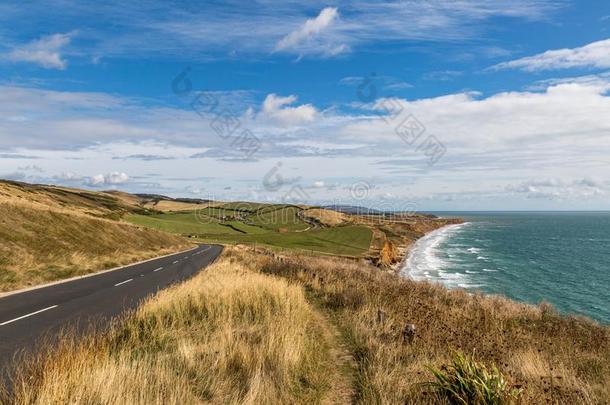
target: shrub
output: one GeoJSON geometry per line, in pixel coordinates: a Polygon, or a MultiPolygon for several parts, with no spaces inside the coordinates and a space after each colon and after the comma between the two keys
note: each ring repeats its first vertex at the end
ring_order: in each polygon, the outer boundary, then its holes
{"type": "Polygon", "coordinates": [[[511,388],[505,381],[503,376],[496,367],[492,366],[490,370],[482,363],[475,361],[474,357],[470,357],[458,352],[454,357],[450,365],[444,365],[439,369],[429,368],[436,380],[425,384],[433,389],[440,398],[451,404],[469,405],[467,404],[497,405],[514,403],[520,397],[521,389],[511,388]]]}

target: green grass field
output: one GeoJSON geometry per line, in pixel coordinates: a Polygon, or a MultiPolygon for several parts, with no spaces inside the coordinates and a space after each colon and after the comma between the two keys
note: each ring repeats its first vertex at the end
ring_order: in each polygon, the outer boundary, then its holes
{"type": "Polygon", "coordinates": [[[247,218],[250,223],[263,228],[276,231],[305,231],[311,226],[297,216],[301,209],[293,206],[277,205],[262,208],[252,215],[247,218]]]}
{"type": "Polygon", "coordinates": [[[296,249],[315,252],[349,256],[359,256],[367,252],[371,241],[372,233],[367,227],[361,226],[346,226],[344,227],[319,229],[303,232],[292,232],[286,233],[272,232],[268,232],[260,234],[218,235],[211,235],[201,239],[207,241],[232,244],[232,243],[259,244],[288,249],[296,249]]]}
{"type": "Polygon", "coordinates": [[[231,244],[238,243],[263,245],[280,248],[297,249],[322,253],[351,256],[361,256],[369,250],[372,236],[371,230],[367,227],[354,225],[324,228],[315,227],[302,220],[298,215],[300,208],[294,206],[253,204],[248,206],[232,203],[225,206],[194,211],[161,213],[152,215],[131,215],[125,218],[135,224],[173,233],[195,237],[201,241],[231,244]]]}

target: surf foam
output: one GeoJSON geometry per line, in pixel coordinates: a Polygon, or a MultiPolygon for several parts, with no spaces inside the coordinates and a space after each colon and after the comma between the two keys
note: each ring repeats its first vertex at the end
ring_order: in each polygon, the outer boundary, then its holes
{"type": "Polygon", "coordinates": [[[402,275],[417,281],[425,280],[437,282],[440,282],[450,287],[461,287],[466,288],[475,286],[469,282],[467,274],[445,271],[448,263],[442,258],[441,244],[448,238],[470,223],[465,223],[461,224],[449,225],[429,233],[415,242],[411,248],[405,264],[401,270],[402,275]]]}

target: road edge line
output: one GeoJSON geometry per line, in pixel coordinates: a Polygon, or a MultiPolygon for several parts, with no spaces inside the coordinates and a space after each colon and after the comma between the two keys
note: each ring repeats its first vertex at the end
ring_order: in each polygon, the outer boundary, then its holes
{"type": "Polygon", "coordinates": [[[18,290],[7,292],[0,292],[0,300],[6,297],[43,288],[69,282],[102,274],[114,271],[116,271],[133,266],[175,255],[189,252],[198,248],[202,245],[207,245],[205,242],[190,249],[179,251],[161,256],[155,257],[137,262],[113,268],[99,271],[80,276],[76,276],[71,278],[59,280],[45,284],[30,287],[18,290]]]}

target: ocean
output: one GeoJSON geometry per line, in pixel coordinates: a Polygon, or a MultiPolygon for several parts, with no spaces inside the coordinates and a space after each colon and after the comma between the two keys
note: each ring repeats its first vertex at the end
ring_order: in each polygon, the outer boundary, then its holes
{"type": "Polygon", "coordinates": [[[419,280],[440,282],[451,288],[461,288],[491,294],[500,294],[515,300],[535,304],[546,301],[563,313],[584,315],[606,324],[610,324],[610,212],[434,212],[433,214],[444,217],[461,217],[466,223],[445,227],[428,234],[414,244],[401,271],[403,275],[419,280]]]}

